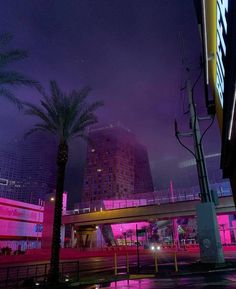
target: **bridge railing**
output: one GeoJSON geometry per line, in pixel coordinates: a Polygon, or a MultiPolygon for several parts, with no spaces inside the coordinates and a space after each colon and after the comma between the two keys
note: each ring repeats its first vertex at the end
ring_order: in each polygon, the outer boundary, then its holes
{"type": "MultiPolygon", "coordinates": [[[[170,191],[157,191],[149,193],[131,195],[125,199],[119,199],[90,202],[79,203],[77,209],[65,211],[67,215],[76,214],[81,214],[100,211],[117,209],[124,208],[138,207],[142,206],[155,205],[159,205],[167,203],[172,203],[196,200],[200,199],[199,191],[199,187],[193,187],[190,189],[175,189],[173,194],[171,197],[170,191]]],[[[225,188],[218,185],[218,187],[213,184],[212,187],[216,190],[219,197],[228,196],[232,195],[231,189],[227,187],[225,188]]]]}

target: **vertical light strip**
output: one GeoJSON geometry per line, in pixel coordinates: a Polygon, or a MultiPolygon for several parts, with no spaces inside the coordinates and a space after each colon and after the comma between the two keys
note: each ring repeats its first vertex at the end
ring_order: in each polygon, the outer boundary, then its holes
{"type": "Polygon", "coordinates": [[[203,23],[203,31],[204,45],[205,43],[204,47],[205,61],[205,65],[206,81],[207,86],[209,83],[209,78],[208,61],[208,52],[207,35],[206,18],[206,13],[205,0],[202,0],[202,7],[203,23]]]}
{"type": "Polygon", "coordinates": [[[232,132],[233,125],[234,115],[235,110],[236,94],[236,88],[235,86],[234,95],[233,105],[232,109],[231,116],[229,129],[228,140],[231,140],[232,132]]]}

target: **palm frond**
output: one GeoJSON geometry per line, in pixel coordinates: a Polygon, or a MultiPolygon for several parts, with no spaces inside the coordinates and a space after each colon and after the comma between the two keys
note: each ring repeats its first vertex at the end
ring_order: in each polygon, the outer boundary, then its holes
{"type": "Polygon", "coordinates": [[[42,100],[41,99],[41,104],[42,106],[47,112],[48,117],[51,119],[55,126],[56,127],[57,127],[59,122],[58,123],[58,119],[57,115],[58,116],[57,112],[54,107],[50,104],[50,102],[42,100]]]}
{"type": "Polygon", "coordinates": [[[56,130],[55,130],[54,126],[50,125],[51,124],[37,123],[39,124],[35,124],[35,127],[42,130],[43,131],[51,132],[52,134],[56,134],[56,130]]]}
{"type": "Polygon", "coordinates": [[[43,121],[49,126],[52,128],[56,129],[56,128],[53,122],[47,114],[39,107],[33,104],[25,102],[24,105],[27,107],[24,112],[27,115],[35,116],[39,118],[43,121]]]}
{"type": "Polygon", "coordinates": [[[68,113],[65,124],[65,126],[70,127],[71,127],[76,120],[77,116],[81,114],[81,112],[85,110],[87,106],[86,99],[86,98],[91,90],[90,87],[87,86],[79,91],[73,90],[71,94],[69,96],[70,100],[68,101],[70,102],[69,107],[70,113],[68,113]]]}
{"type": "Polygon", "coordinates": [[[75,91],[77,90],[72,91],[68,96],[62,91],[61,91],[56,81],[50,81],[50,96],[45,95],[44,93],[43,98],[40,102],[41,106],[37,106],[32,104],[25,104],[25,114],[31,115],[36,117],[42,121],[34,126],[35,131],[41,130],[50,132],[51,134],[56,134],[60,141],[66,142],[73,137],[77,137],[86,138],[87,127],[97,122],[97,118],[94,112],[96,109],[102,105],[102,102],[95,102],[91,104],[86,104],[86,98],[90,90],[91,89],[87,87],[81,90],[75,91]]]}
{"type": "Polygon", "coordinates": [[[73,125],[71,129],[71,135],[77,135],[80,130],[84,130],[85,128],[94,124],[97,123],[97,118],[93,113],[95,110],[103,105],[103,102],[99,101],[93,103],[88,105],[86,104],[84,107],[84,108],[78,116],[77,120],[73,125]]]}
{"type": "Polygon", "coordinates": [[[10,90],[3,87],[0,87],[0,95],[3,96],[11,102],[15,104],[18,108],[18,109],[22,109],[23,106],[22,103],[10,90]]]}
{"type": "Polygon", "coordinates": [[[91,103],[93,104],[88,105],[87,110],[90,114],[91,113],[94,112],[97,108],[102,107],[104,104],[105,103],[101,101],[97,101],[95,102],[91,103]]]}
{"type": "Polygon", "coordinates": [[[11,51],[4,53],[0,53],[0,67],[3,67],[8,64],[15,61],[21,60],[27,57],[28,56],[26,51],[22,50],[11,50],[11,51]]]}
{"type": "Polygon", "coordinates": [[[82,113],[78,116],[78,120],[77,123],[83,123],[90,119],[94,120],[94,123],[96,123],[97,119],[94,114],[93,114],[95,110],[103,105],[103,102],[99,101],[100,102],[95,102],[91,104],[87,105],[87,103],[84,108],[81,112],[82,113]]]}
{"type": "Polygon", "coordinates": [[[56,81],[52,80],[54,81],[50,81],[50,86],[51,98],[52,104],[56,110],[57,109],[59,112],[61,109],[61,104],[63,92],[59,89],[59,86],[58,86],[56,81]]]}
{"type": "Polygon", "coordinates": [[[42,132],[56,134],[56,132],[49,126],[42,123],[39,123],[34,125],[35,127],[31,129],[24,134],[24,138],[26,138],[35,132],[42,131],[42,132]]]}
{"type": "Polygon", "coordinates": [[[22,85],[31,87],[35,87],[39,90],[43,89],[42,88],[40,84],[36,81],[32,79],[30,79],[22,74],[15,72],[0,72],[0,85],[4,84],[11,85],[17,85],[15,86],[22,85]]]}
{"type": "Polygon", "coordinates": [[[72,128],[70,133],[72,136],[79,135],[77,134],[81,131],[83,131],[88,127],[92,125],[97,123],[97,121],[98,121],[96,116],[92,114],[90,114],[83,117],[84,118],[79,118],[75,123],[72,128]]]}
{"type": "Polygon", "coordinates": [[[55,124],[57,125],[58,133],[59,133],[61,137],[63,137],[64,131],[65,115],[67,115],[69,100],[67,96],[61,91],[56,81],[54,80],[50,82],[50,89],[51,95],[50,99],[47,100],[47,104],[51,107],[50,112],[51,114],[53,111],[55,124]]]}
{"type": "Polygon", "coordinates": [[[78,114],[78,119],[76,123],[81,123],[81,124],[91,119],[95,121],[95,123],[97,119],[96,117],[93,113],[95,110],[103,105],[103,102],[95,102],[93,103],[88,105],[86,104],[80,114],[78,114]]]}
{"type": "Polygon", "coordinates": [[[8,88],[11,86],[24,86],[33,87],[37,89],[40,93],[44,94],[44,91],[42,87],[39,82],[32,79],[20,73],[13,71],[6,71],[5,66],[10,63],[23,59],[27,57],[27,52],[23,50],[17,49],[10,50],[5,52],[5,47],[12,39],[12,35],[9,33],[2,33],[0,36],[0,94],[8,99],[12,102],[16,104],[18,108],[21,108],[22,106],[21,102],[15,96],[8,88]]]}
{"type": "Polygon", "coordinates": [[[24,138],[26,138],[32,134],[39,131],[42,131],[42,129],[38,128],[33,128],[31,129],[24,134],[24,138]]]}
{"type": "Polygon", "coordinates": [[[69,97],[70,97],[73,104],[74,105],[78,104],[79,103],[83,103],[87,97],[89,93],[91,90],[92,89],[88,86],[87,86],[82,89],[78,91],[77,90],[73,90],[70,95],[69,97]]]}

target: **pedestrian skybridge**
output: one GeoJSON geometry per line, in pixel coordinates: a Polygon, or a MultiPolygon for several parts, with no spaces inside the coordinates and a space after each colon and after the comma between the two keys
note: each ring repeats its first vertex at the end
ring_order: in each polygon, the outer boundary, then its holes
{"type": "MultiPolygon", "coordinates": [[[[102,206],[100,208],[91,206],[80,210],[78,209],[72,211],[68,211],[62,218],[63,224],[73,224],[79,226],[87,226],[103,224],[111,224],[133,222],[143,221],[162,220],[183,217],[188,217],[195,216],[196,212],[196,206],[200,201],[198,196],[191,199],[179,200],[168,200],[172,202],[165,203],[153,201],[141,199],[137,200],[114,200],[104,201],[102,206]]],[[[219,198],[219,205],[215,207],[217,214],[236,214],[234,203],[232,196],[227,196],[219,198]]]]}

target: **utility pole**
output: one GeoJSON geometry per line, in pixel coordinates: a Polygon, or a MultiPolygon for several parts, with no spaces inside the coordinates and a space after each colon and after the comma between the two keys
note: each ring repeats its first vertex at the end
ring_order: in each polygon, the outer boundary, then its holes
{"type": "Polygon", "coordinates": [[[195,157],[197,166],[198,178],[199,182],[201,203],[196,206],[197,223],[198,231],[198,237],[200,249],[200,258],[202,263],[210,263],[215,264],[224,263],[224,258],[222,246],[220,239],[219,228],[212,193],[210,189],[204,155],[201,140],[201,134],[199,124],[199,119],[196,112],[195,105],[193,97],[193,89],[189,79],[187,82],[187,91],[189,103],[190,121],[191,132],[183,134],[179,132],[177,127],[177,123],[175,123],[176,136],[180,143],[183,145],[179,139],[180,136],[192,136],[194,141],[194,153],[189,150],[195,157]]]}
{"type": "Polygon", "coordinates": [[[211,198],[209,184],[206,166],[205,163],[205,159],[201,143],[201,135],[198,118],[197,113],[196,115],[195,103],[193,103],[193,94],[191,84],[189,80],[187,82],[187,91],[189,103],[190,119],[192,131],[192,135],[194,140],[194,148],[195,156],[197,167],[199,181],[200,191],[201,202],[210,202],[211,198]]]}

